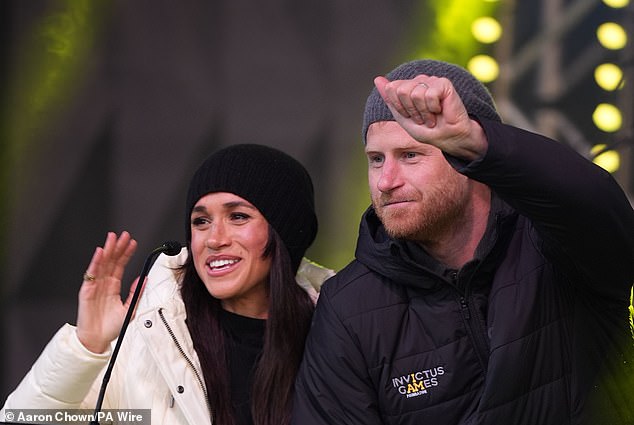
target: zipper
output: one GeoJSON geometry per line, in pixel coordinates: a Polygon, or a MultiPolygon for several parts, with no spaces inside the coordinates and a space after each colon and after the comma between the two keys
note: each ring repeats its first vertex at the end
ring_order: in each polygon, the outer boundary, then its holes
{"type": "Polygon", "coordinates": [[[460,299],[460,304],[463,315],[466,320],[470,320],[471,317],[468,304],[466,299],[465,296],[461,296],[460,299]]]}
{"type": "MultiPolygon", "coordinates": [[[[480,363],[483,370],[487,370],[489,352],[487,343],[484,339],[484,331],[478,319],[477,315],[473,316],[469,305],[470,293],[469,291],[470,281],[462,288],[459,286],[457,270],[450,273],[451,286],[457,291],[460,296],[458,301],[460,306],[460,312],[463,318],[467,332],[471,340],[475,350],[476,356],[480,363]]],[[[478,269],[476,269],[471,276],[474,276],[478,269]]]]}
{"type": "MultiPolygon", "coordinates": [[[[490,343],[488,333],[486,327],[479,319],[476,311],[475,315],[475,320],[473,319],[469,303],[470,297],[471,280],[477,275],[480,268],[487,258],[485,257],[480,260],[473,271],[470,275],[469,279],[462,289],[458,285],[458,272],[451,273],[452,286],[457,290],[460,295],[459,301],[461,313],[464,319],[467,330],[475,349],[478,358],[484,371],[488,370],[488,363],[490,352],[490,343]]],[[[487,256],[490,255],[498,242],[498,237],[500,225],[502,220],[500,214],[496,212],[495,221],[495,234],[490,244],[487,256]]]]}
{"type": "Polygon", "coordinates": [[[468,301],[468,294],[466,293],[460,297],[460,306],[462,315],[469,335],[473,343],[477,358],[478,358],[484,371],[488,370],[488,361],[489,351],[487,347],[488,345],[486,341],[484,341],[483,331],[481,326],[477,317],[473,318],[468,301]]]}
{"type": "Polygon", "coordinates": [[[159,308],[158,312],[160,317],[172,340],[173,341],[182,357],[183,357],[194,373],[199,385],[203,392],[211,419],[212,425],[214,416],[209,399],[206,387],[200,375],[200,374],[191,360],[187,355],[180,344],[162,312],[163,308],[159,308]]]}

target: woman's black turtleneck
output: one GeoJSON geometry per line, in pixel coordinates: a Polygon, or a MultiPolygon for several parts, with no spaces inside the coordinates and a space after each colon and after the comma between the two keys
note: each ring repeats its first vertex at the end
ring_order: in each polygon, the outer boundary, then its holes
{"type": "Polygon", "coordinates": [[[226,337],[227,356],[229,365],[231,388],[231,397],[234,415],[238,425],[254,425],[251,413],[251,390],[255,368],[261,354],[263,345],[266,320],[251,318],[223,310],[220,318],[226,337]]]}

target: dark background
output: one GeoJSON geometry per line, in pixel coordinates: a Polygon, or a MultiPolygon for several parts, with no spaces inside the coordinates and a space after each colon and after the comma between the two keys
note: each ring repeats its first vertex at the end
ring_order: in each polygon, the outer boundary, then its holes
{"type": "MultiPolygon", "coordinates": [[[[184,191],[193,170],[216,147],[251,141],[276,146],[301,160],[313,176],[321,229],[308,257],[338,270],[352,258],[359,216],[368,203],[360,128],[364,102],[374,77],[407,60],[433,50],[437,59],[456,61],[463,59],[448,39],[438,40],[431,36],[441,1],[311,0],[296,1],[192,0],[173,2],[158,0],[110,1],[0,0],[2,39],[0,149],[0,283],[3,346],[0,352],[0,400],[4,400],[28,369],[53,333],[65,322],[74,322],[78,287],[95,246],[102,243],[108,230],[129,230],[139,242],[139,250],[127,273],[127,283],[138,273],[146,254],[165,240],[184,240],[184,191]]],[[[504,120],[529,129],[541,130],[536,110],[562,110],[583,137],[561,137],[586,155],[593,141],[621,142],[623,166],[617,177],[630,194],[633,186],[630,172],[631,130],[609,138],[595,130],[587,114],[601,95],[586,74],[554,97],[534,89],[540,85],[540,61],[535,58],[523,72],[512,66],[523,49],[548,29],[540,24],[539,1],[502,2],[511,30],[501,46],[485,47],[502,60],[504,75],[514,77],[507,87],[491,85],[504,120]]],[[[597,0],[569,33],[555,41],[563,46],[562,63],[571,65],[593,43],[592,28],[605,11],[597,0]]],[[[555,43],[550,35],[541,41],[543,46],[555,43]]],[[[609,54],[600,51],[594,62],[609,54]]]]}

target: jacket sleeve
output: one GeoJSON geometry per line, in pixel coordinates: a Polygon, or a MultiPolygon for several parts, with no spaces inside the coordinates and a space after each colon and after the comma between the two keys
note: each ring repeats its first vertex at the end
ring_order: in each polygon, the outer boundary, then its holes
{"type": "Polygon", "coordinates": [[[323,288],[317,305],[302,364],[296,382],[293,413],[291,423],[295,425],[378,425],[382,424],[378,411],[375,392],[365,367],[366,362],[355,341],[333,309],[326,284],[323,288]]]}
{"type": "Polygon", "coordinates": [[[5,409],[59,409],[94,408],[99,385],[96,379],[107,363],[110,353],[95,354],[85,349],[76,336],[75,328],[67,323],[56,333],[17,388],[9,395],[0,414],[0,420],[5,420],[5,409]]]}
{"type": "Polygon", "coordinates": [[[614,298],[623,298],[623,294],[629,294],[629,289],[634,281],[634,211],[622,189],[609,173],[583,157],[566,145],[527,131],[493,121],[481,120],[481,124],[487,136],[489,147],[484,157],[465,166],[458,171],[489,186],[506,202],[531,221],[543,244],[542,251],[551,261],[563,267],[564,271],[592,290],[614,298]]]}

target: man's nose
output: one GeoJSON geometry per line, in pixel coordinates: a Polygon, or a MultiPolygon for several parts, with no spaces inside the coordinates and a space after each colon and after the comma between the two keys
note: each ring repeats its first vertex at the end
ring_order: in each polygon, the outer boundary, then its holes
{"type": "Polygon", "coordinates": [[[377,187],[379,191],[384,192],[388,192],[402,185],[402,181],[400,175],[400,171],[397,164],[393,161],[386,160],[381,169],[381,174],[377,183],[377,187]]]}

